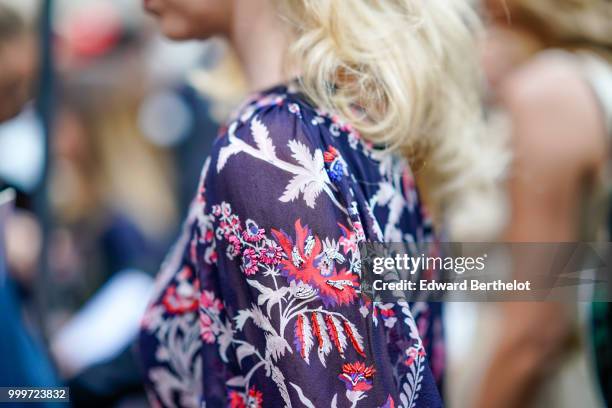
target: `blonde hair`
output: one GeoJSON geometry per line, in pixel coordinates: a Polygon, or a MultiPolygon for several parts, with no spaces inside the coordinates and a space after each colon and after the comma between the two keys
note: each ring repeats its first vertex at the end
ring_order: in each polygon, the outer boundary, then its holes
{"type": "Polygon", "coordinates": [[[503,208],[498,184],[507,160],[494,137],[485,137],[480,95],[481,83],[476,40],[480,25],[475,13],[463,0],[384,0],[378,1],[356,0],[297,0],[276,2],[279,12],[289,23],[295,34],[295,40],[290,47],[289,61],[300,69],[302,89],[317,106],[337,114],[358,129],[364,138],[379,146],[405,154],[415,167],[420,186],[425,192],[429,208],[439,223],[444,224],[453,239],[486,239],[499,228],[503,208]]]}

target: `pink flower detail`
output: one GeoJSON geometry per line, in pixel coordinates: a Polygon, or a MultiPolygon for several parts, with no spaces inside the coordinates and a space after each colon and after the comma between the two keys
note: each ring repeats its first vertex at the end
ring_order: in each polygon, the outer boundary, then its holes
{"type": "Polygon", "coordinates": [[[241,242],[238,236],[233,235],[229,237],[228,241],[231,246],[232,244],[235,253],[240,253],[241,247],[241,242]]]}
{"type": "Polygon", "coordinates": [[[260,255],[262,262],[268,265],[276,265],[281,261],[283,253],[281,248],[275,243],[271,241],[268,241],[268,245],[262,251],[260,255]]]}
{"type": "Polygon", "coordinates": [[[215,342],[215,337],[213,329],[213,321],[208,315],[204,313],[200,313],[200,336],[206,343],[211,344],[215,342]]]}
{"type": "Polygon", "coordinates": [[[200,304],[202,308],[206,309],[215,313],[218,313],[223,310],[223,306],[222,302],[215,297],[214,293],[210,291],[205,290],[201,292],[200,300],[200,304]]]}
{"type": "Polygon", "coordinates": [[[230,216],[232,212],[232,211],[231,207],[229,203],[223,202],[221,205],[221,213],[225,216],[230,216]]]}
{"type": "Polygon", "coordinates": [[[424,349],[417,349],[413,347],[406,351],[407,356],[408,356],[404,362],[405,366],[411,366],[419,355],[421,357],[426,355],[424,349]]]}
{"type": "Polygon", "coordinates": [[[252,248],[248,248],[243,251],[243,263],[242,267],[245,274],[249,276],[253,275],[258,272],[259,268],[258,264],[259,258],[257,252],[252,248]]]}

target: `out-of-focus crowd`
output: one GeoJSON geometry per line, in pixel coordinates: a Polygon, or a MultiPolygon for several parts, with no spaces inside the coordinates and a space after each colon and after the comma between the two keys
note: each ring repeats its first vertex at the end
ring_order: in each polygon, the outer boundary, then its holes
{"type": "Polygon", "coordinates": [[[108,406],[132,396],[143,402],[140,372],[131,349],[155,274],[185,214],[218,123],[243,87],[239,77],[223,90],[213,86],[211,74],[218,69],[231,76],[233,69],[222,43],[173,44],[159,37],[136,1],[51,1],[52,14],[46,16],[43,1],[2,1],[0,11],[0,190],[11,186],[16,192],[16,208],[5,223],[5,270],[1,300],[15,307],[2,309],[0,384],[13,385],[69,384],[73,405],[108,406]],[[215,95],[214,103],[199,88],[205,86],[215,95]],[[43,30],[45,18],[50,22],[48,32],[43,30]]]}
{"type": "MultiPolygon", "coordinates": [[[[68,384],[73,406],[140,406],[146,404],[133,344],[155,273],[187,210],[201,169],[219,125],[246,90],[236,59],[221,41],[177,44],[162,39],[140,9],[139,2],[126,0],[48,1],[1,0],[0,5],[0,191],[9,186],[16,191],[15,210],[0,225],[5,230],[0,261],[0,386],[68,384]]],[[[612,180],[607,173],[612,143],[612,5],[606,0],[487,0],[479,4],[486,25],[482,43],[488,117],[492,131],[506,133],[513,159],[507,174],[508,226],[500,240],[522,242],[594,241],[607,234],[612,180]]],[[[581,406],[601,406],[610,391],[610,313],[608,304],[587,304],[575,308],[557,304],[512,304],[502,305],[446,304],[448,364],[445,398],[450,407],[581,406]],[[587,318],[578,317],[588,308],[587,318]]]]}

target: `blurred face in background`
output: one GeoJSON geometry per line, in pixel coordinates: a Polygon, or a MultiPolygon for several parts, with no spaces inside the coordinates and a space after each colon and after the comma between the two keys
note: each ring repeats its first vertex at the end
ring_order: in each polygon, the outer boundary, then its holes
{"type": "Polygon", "coordinates": [[[145,10],[156,18],[164,35],[174,40],[195,39],[205,39],[215,35],[228,34],[230,23],[232,0],[142,0],[145,10]]]}
{"type": "Polygon", "coordinates": [[[36,70],[36,49],[35,42],[31,35],[23,34],[14,37],[5,41],[0,42],[0,96],[0,122],[11,118],[19,113],[23,106],[31,97],[32,87],[36,70]]]}
{"type": "Polygon", "coordinates": [[[482,46],[482,64],[493,98],[498,87],[507,75],[533,55],[541,46],[536,38],[531,33],[518,23],[517,18],[515,0],[483,0],[482,3],[489,23],[486,28],[486,34],[482,46]]]}

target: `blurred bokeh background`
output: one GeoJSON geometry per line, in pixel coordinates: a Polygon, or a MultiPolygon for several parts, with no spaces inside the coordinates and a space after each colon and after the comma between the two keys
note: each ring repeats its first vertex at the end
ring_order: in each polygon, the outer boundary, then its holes
{"type": "Polygon", "coordinates": [[[5,223],[7,284],[1,297],[15,308],[3,308],[1,317],[15,321],[0,328],[0,336],[7,339],[2,355],[1,385],[43,385],[51,381],[70,385],[74,406],[145,405],[140,376],[132,345],[157,270],[180,225],[219,123],[245,90],[236,62],[221,41],[172,43],[162,38],[141,8],[141,3],[129,0],[79,1],[1,0],[0,13],[0,190],[10,186],[17,191],[15,212],[5,223]],[[226,76],[228,80],[220,88],[219,79],[226,76]],[[17,330],[23,330],[23,339],[19,339],[17,330]]]}

